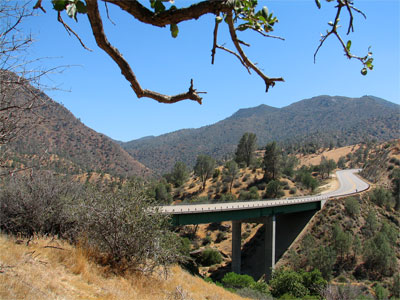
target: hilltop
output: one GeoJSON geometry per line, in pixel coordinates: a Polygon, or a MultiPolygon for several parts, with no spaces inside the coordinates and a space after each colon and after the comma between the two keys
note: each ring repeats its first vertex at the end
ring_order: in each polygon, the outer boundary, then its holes
{"type": "Polygon", "coordinates": [[[267,142],[276,141],[284,145],[288,148],[300,148],[310,143],[318,148],[332,144],[339,147],[369,141],[384,141],[399,138],[400,106],[373,96],[364,96],[360,98],[352,98],[337,96],[320,96],[300,101],[282,108],[276,108],[264,105],[252,108],[241,109],[230,117],[214,124],[196,129],[185,129],[155,137],[149,137],[120,144],[124,149],[136,159],[156,172],[162,174],[171,170],[176,161],[182,161],[192,167],[198,154],[207,154],[218,160],[222,160],[232,155],[241,136],[246,132],[252,132],[257,135],[259,147],[263,147],[267,142]]]}

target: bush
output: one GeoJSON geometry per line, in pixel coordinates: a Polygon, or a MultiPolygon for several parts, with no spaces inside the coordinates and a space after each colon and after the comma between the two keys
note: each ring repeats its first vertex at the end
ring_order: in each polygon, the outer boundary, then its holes
{"type": "Polygon", "coordinates": [[[207,235],[207,236],[203,238],[202,243],[204,246],[211,244],[212,240],[211,236],[207,235]]]}
{"type": "Polygon", "coordinates": [[[214,242],[218,243],[222,242],[222,241],[227,239],[226,233],[224,232],[218,232],[217,236],[216,237],[216,241],[214,242]]]}
{"type": "Polygon", "coordinates": [[[275,180],[271,180],[267,185],[266,192],[264,196],[265,198],[270,199],[275,198],[279,198],[283,196],[284,194],[282,191],[281,185],[279,181],[275,180]]]}
{"type": "Polygon", "coordinates": [[[222,202],[231,202],[236,201],[236,198],[233,194],[229,193],[225,193],[227,194],[222,194],[220,200],[222,202]]]}
{"type": "Polygon", "coordinates": [[[289,193],[289,194],[293,195],[296,194],[297,190],[294,186],[293,188],[290,188],[289,193]]]}
{"type": "Polygon", "coordinates": [[[224,287],[236,289],[249,288],[252,284],[256,284],[254,280],[251,276],[247,275],[243,275],[237,274],[233,272],[229,272],[222,278],[222,282],[224,286],[224,287]]]}
{"type": "Polygon", "coordinates": [[[247,298],[259,300],[273,300],[272,296],[268,293],[264,293],[252,288],[244,288],[242,289],[236,290],[236,294],[247,299],[247,298]]]}
{"type": "Polygon", "coordinates": [[[211,248],[206,248],[201,254],[198,259],[198,263],[202,265],[203,266],[210,266],[216,264],[218,264],[222,262],[222,257],[219,251],[211,248]]]}
{"type": "Polygon", "coordinates": [[[153,271],[156,267],[161,266],[165,267],[180,260],[181,256],[177,250],[181,243],[178,236],[168,230],[169,222],[169,217],[154,209],[156,202],[147,197],[144,186],[141,182],[135,180],[125,184],[121,189],[100,191],[93,189],[89,190],[78,208],[81,230],[86,236],[86,240],[89,247],[96,249],[109,259],[105,262],[117,270],[131,269],[145,273],[153,271]]]}
{"type": "Polygon", "coordinates": [[[353,197],[350,197],[345,200],[345,209],[349,216],[354,217],[358,215],[359,215],[360,209],[360,205],[357,199],[353,197]]]}
{"type": "Polygon", "coordinates": [[[379,188],[375,188],[371,193],[370,191],[369,196],[370,200],[379,206],[383,207],[384,206],[391,206],[392,202],[393,202],[392,195],[390,191],[382,187],[377,187],[379,188]]]}
{"type": "Polygon", "coordinates": [[[379,284],[377,284],[374,288],[374,290],[376,297],[377,300],[384,300],[388,299],[389,293],[389,291],[379,284]]]}
{"type": "Polygon", "coordinates": [[[0,229],[5,232],[12,234],[21,234],[26,237],[32,237],[35,233],[46,234],[59,235],[72,238],[76,235],[77,221],[72,210],[79,194],[79,187],[67,178],[56,177],[48,172],[37,172],[30,175],[25,175],[15,176],[6,180],[0,190],[0,229]]]}
{"type": "Polygon", "coordinates": [[[271,279],[269,283],[271,290],[271,294],[275,297],[280,297],[285,294],[289,294],[297,298],[302,298],[308,294],[307,288],[303,285],[302,280],[303,282],[302,276],[298,273],[294,271],[281,268],[274,270],[271,279]]]}

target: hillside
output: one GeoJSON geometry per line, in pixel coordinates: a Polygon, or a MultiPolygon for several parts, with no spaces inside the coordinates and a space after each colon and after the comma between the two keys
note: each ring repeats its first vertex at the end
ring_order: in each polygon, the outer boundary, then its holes
{"type": "Polygon", "coordinates": [[[143,276],[136,274],[127,274],[123,276],[118,276],[104,268],[90,261],[90,254],[68,244],[60,240],[48,238],[36,238],[26,246],[26,242],[2,235],[0,235],[0,299],[125,299],[139,299],[143,300],[160,299],[170,300],[177,299],[197,300],[204,299],[215,300],[224,299],[229,300],[244,299],[213,284],[207,283],[199,277],[194,277],[177,266],[173,266],[166,278],[162,273],[151,276],[143,276]]]}
{"type": "MultiPolygon", "coordinates": [[[[42,164],[45,162],[47,168],[51,168],[57,172],[77,173],[89,171],[95,171],[103,173],[108,173],[118,176],[131,176],[136,175],[145,176],[151,174],[150,170],[133,158],[116,143],[106,136],[91,129],[86,126],[69,111],[64,107],[51,99],[43,93],[39,93],[41,105],[35,108],[34,114],[38,117],[38,122],[28,132],[24,132],[9,144],[5,154],[10,163],[18,163],[23,165],[42,164]]],[[[22,92],[18,97],[17,101],[24,101],[24,97],[30,97],[22,92]]],[[[31,117],[32,113],[28,113],[24,116],[27,120],[31,117]]]]}
{"type": "Polygon", "coordinates": [[[332,141],[335,145],[342,146],[349,145],[370,140],[383,141],[398,138],[400,134],[398,128],[400,113],[400,106],[373,96],[365,96],[358,98],[320,96],[309,99],[303,100],[282,108],[276,108],[265,105],[240,110],[230,117],[215,124],[195,129],[185,129],[155,137],[149,137],[121,144],[126,151],[136,159],[156,172],[163,173],[170,171],[176,161],[182,161],[192,166],[198,154],[207,154],[222,160],[233,153],[241,136],[246,132],[254,132],[257,136],[259,146],[263,146],[268,142],[274,140],[285,144],[300,145],[310,141],[324,145],[332,141]]]}

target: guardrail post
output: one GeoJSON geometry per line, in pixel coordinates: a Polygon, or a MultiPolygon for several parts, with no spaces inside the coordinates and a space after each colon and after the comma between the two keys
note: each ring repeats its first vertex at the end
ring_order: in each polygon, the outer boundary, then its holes
{"type": "Polygon", "coordinates": [[[239,274],[240,274],[241,270],[241,222],[239,221],[233,220],[232,223],[232,272],[239,274]]]}

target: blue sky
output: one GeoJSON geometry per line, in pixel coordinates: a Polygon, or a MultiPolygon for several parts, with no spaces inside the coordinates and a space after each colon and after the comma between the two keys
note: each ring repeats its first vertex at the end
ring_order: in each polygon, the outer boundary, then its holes
{"type": "MultiPolygon", "coordinates": [[[[273,33],[284,37],[285,41],[265,38],[256,33],[243,33],[238,36],[252,45],[245,49],[249,57],[269,76],[284,77],[286,82],[279,83],[266,94],[264,82],[256,74],[249,75],[234,56],[221,51],[217,51],[215,64],[211,65],[211,55],[214,15],[204,16],[198,20],[180,23],[178,38],[172,39],[168,28],[158,28],[141,24],[128,15],[109,4],[110,16],[116,25],[111,24],[103,13],[105,29],[112,44],[118,48],[131,65],[143,88],[153,89],[166,94],[174,94],[186,91],[192,78],[198,91],[206,91],[202,105],[189,101],[171,105],[161,104],[146,98],[138,99],[116,66],[106,54],[96,46],[86,16],[79,15],[77,24],[64,15],[64,19],[81,37],[92,52],[85,51],[75,38],[68,35],[59,23],[49,1],[45,2],[46,14],[40,13],[25,23],[25,30],[31,32],[36,40],[29,54],[31,58],[50,57],[44,62],[47,66],[70,65],[63,73],[51,75],[48,82],[66,91],[48,91],[49,96],[61,103],[88,126],[117,140],[127,141],[151,135],[157,135],[185,128],[196,128],[214,123],[231,115],[239,109],[264,104],[276,107],[282,107],[303,99],[323,94],[356,97],[372,95],[400,104],[400,32],[400,2],[385,0],[375,1],[369,0],[355,1],[357,7],[366,12],[367,20],[355,14],[355,32],[345,39],[352,39],[352,51],[356,54],[365,55],[370,45],[373,53],[375,69],[366,76],[360,75],[361,63],[345,58],[337,40],[330,38],[320,51],[315,65],[313,61],[313,54],[319,43],[320,33],[328,29],[327,22],[334,18],[333,4],[322,1],[322,9],[318,10],[314,1],[278,0],[272,1],[259,1],[260,6],[266,5],[280,19],[273,33]]],[[[220,30],[219,43],[232,48],[224,25],[220,30]]],[[[189,1],[175,0],[177,7],[189,1]]]]}

